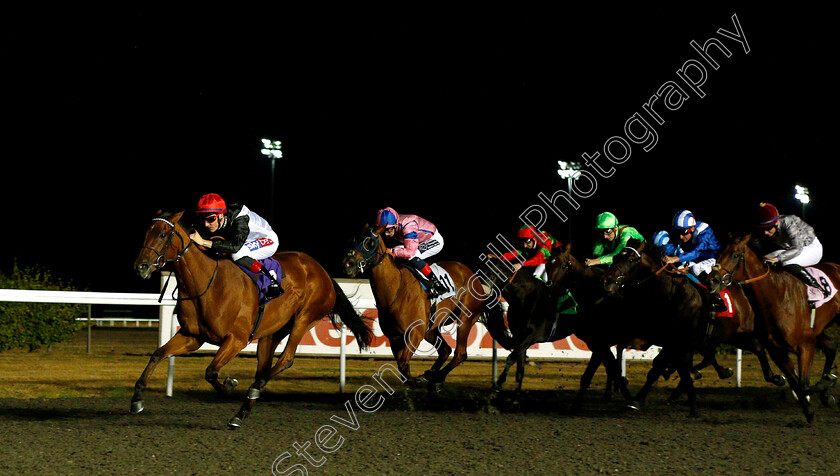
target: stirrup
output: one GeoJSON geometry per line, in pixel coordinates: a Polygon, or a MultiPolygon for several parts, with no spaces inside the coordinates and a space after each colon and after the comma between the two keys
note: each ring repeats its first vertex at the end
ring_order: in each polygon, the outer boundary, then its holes
{"type": "Polygon", "coordinates": [[[283,289],[278,283],[273,283],[267,287],[265,292],[265,296],[267,300],[273,299],[283,295],[285,291],[283,289]]]}

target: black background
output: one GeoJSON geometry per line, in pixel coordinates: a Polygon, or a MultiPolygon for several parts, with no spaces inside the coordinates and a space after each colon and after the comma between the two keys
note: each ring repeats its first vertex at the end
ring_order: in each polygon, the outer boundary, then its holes
{"type": "Polygon", "coordinates": [[[608,210],[647,236],[668,226],[675,211],[688,207],[720,235],[748,232],[757,202],[770,201],[784,213],[803,213],[792,192],[795,183],[810,187],[812,202],[804,212],[826,248],[825,259],[837,261],[833,157],[836,132],[836,46],[830,14],[816,7],[623,6],[585,9],[520,7],[453,9],[275,11],[79,12],[6,17],[2,20],[3,150],[1,270],[39,262],[83,288],[99,291],[149,291],[158,286],[136,278],[131,267],[155,211],[191,209],[200,195],[214,191],[269,218],[269,162],[260,152],[262,136],[283,141],[283,157],[277,168],[277,215],[272,219],[283,249],[302,250],[314,256],[335,277],[349,241],[385,205],[429,219],[439,227],[447,243],[439,258],[460,260],[473,266],[497,233],[515,237],[520,215],[542,192],[549,196],[567,184],[556,175],[557,160],[576,160],[600,150],[667,80],[681,83],[676,73],[688,59],[700,59],[688,42],[717,37],[732,51],[730,59],[713,52],[721,68],[709,69],[702,99],[692,93],[681,109],[663,114],[665,125],[657,126],[658,144],[648,153],[634,146],[631,157],[574,210],[567,225],[551,215],[543,228],[565,241],[570,232],[581,256],[591,248],[595,215],[608,210]],[[717,33],[718,28],[734,31],[732,14],[737,14],[751,51],[717,33]]]}

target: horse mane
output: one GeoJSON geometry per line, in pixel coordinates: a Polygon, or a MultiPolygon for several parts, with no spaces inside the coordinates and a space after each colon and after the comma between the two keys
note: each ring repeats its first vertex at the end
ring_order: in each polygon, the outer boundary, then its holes
{"type": "Polygon", "coordinates": [[[175,212],[158,210],[156,214],[156,218],[162,218],[171,221],[175,216],[179,216],[177,223],[189,234],[195,231],[194,223],[190,220],[186,218],[186,212],[182,210],[181,212],[175,212]]]}

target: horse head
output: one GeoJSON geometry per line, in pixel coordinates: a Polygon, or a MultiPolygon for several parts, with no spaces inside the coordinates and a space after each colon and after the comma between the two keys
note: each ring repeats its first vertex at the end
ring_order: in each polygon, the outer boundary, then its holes
{"type": "Polygon", "coordinates": [[[633,284],[639,281],[635,278],[641,270],[643,258],[644,242],[636,239],[630,239],[622,251],[613,258],[613,263],[605,273],[603,277],[604,288],[608,296],[621,296],[622,289],[629,284],[633,284]]]}
{"type": "Polygon", "coordinates": [[[743,281],[747,279],[745,266],[747,259],[757,256],[748,246],[751,236],[747,235],[743,237],[731,237],[719,253],[715,264],[723,271],[721,281],[724,286],[728,286],[735,281],[743,281]]]}
{"type": "Polygon", "coordinates": [[[366,227],[355,241],[353,246],[348,252],[342,262],[345,276],[349,278],[353,278],[380,263],[387,254],[387,250],[383,241],[381,235],[384,230],[384,225],[379,227],[366,227]]]}
{"type": "Polygon", "coordinates": [[[560,284],[566,284],[576,270],[580,270],[582,267],[581,263],[571,254],[572,244],[567,244],[564,246],[559,246],[553,249],[547,264],[547,271],[548,281],[551,285],[560,284]]]}
{"type": "Polygon", "coordinates": [[[183,254],[187,251],[192,243],[179,222],[184,212],[175,214],[159,212],[159,216],[153,219],[151,225],[146,233],[142,248],[134,264],[135,270],[142,279],[149,279],[152,273],[160,269],[168,262],[178,261],[183,254]]]}

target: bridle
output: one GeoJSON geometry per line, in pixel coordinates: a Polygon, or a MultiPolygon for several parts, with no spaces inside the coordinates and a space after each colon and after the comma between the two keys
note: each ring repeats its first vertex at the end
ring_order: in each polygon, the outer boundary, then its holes
{"type": "MultiPolygon", "coordinates": [[[[630,266],[641,262],[642,256],[638,250],[630,246],[625,246],[623,250],[627,250],[631,251],[635,254],[635,258],[631,257],[626,261],[627,266],[615,267],[613,268],[618,270],[620,274],[610,281],[617,286],[619,290],[627,286],[631,285],[635,286],[640,285],[656,276],[656,274],[653,274],[635,283],[625,283],[627,271],[632,267],[630,266]]],[[[609,283],[606,274],[603,279],[605,285],[609,283]]]]}
{"type": "MultiPolygon", "coordinates": [[[[152,222],[159,221],[169,225],[171,229],[165,240],[165,242],[160,251],[152,246],[144,246],[143,249],[151,249],[158,257],[153,264],[157,270],[163,268],[167,263],[174,262],[179,262],[192,246],[194,242],[191,239],[185,246],[184,239],[180,233],[176,233],[176,228],[175,224],[167,219],[160,217],[155,217],[152,222]],[[177,236],[181,243],[180,251],[176,254],[175,258],[166,259],[166,255],[173,241],[173,236],[177,236]]],[[[205,290],[196,296],[190,297],[174,297],[178,286],[172,291],[173,299],[180,301],[194,300],[203,296],[208,292],[214,281],[219,267],[219,260],[216,258],[216,266],[205,290]]],[[[172,275],[171,273],[164,284],[158,301],[161,302],[172,275]]]]}
{"type": "MultiPolygon", "coordinates": [[[[721,277],[721,284],[726,287],[728,287],[733,284],[733,275],[738,271],[739,267],[744,267],[744,274],[746,277],[746,252],[742,249],[738,249],[738,257],[734,269],[731,271],[719,264],[717,264],[724,273],[721,277]]],[[[734,284],[739,287],[758,281],[765,278],[769,275],[771,270],[770,266],[765,263],[767,269],[766,269],[765,273],[760,276],[752,278],[748,278],[745,280],[734,284]]]]}
{"type": "Polygon", "coordinates": [[[382,262],[387,254],[380,251],[380,237],[372,232],[369,228],[356,240],[353,250],[348,253],[351,257],[354,251],[358,252],[362,258],[357,264],[358,272],[363,273],[368,268],[373,268],[382,262]]]}
{"type": "MultiPolygon", "coordinates": [[[[373,233],[369,227],[363,233],[356,241],[352,250],[347,255],[352,258],[354,251],[361,255],[362,260],[357,261],[357,266],[359,273],[364,273],[367,268],[373,268],[380,264],[389,253],[380,251],[380,236],[373,233]]],[[[399,273],[400,279],[397,289],[391,302],[385,309],[391,309],[398,298],[403,285],[403,273],[399,273]]]]}
{"type": "Polygon", "coordinates": [[[158,270],[170,262],[178,262],[191,247],[193,243],[191,239],[188,244],[184,245],[184,239],[180,233],[175,233],[176,229],[175,224],[164,218],[158,217],[153,219],[153,221],[159,221],[169,225],[171,229],[162,248],[161,246],[161,251],[151,246],[144,246],[143,249],[150,249],[158,256],[154,263],[156,270],[158,270]],[[166,254],[173,241],[173,236],[177,236],[181,242],[181,249],[175,258],[167,259],[166,254]]]}

